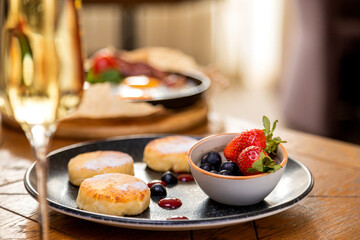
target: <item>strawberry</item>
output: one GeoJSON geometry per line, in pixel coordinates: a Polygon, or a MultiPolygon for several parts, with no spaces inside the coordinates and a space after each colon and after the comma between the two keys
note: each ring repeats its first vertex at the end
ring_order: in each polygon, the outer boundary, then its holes
{"type": "Polygon", "coordinates": [[[279,144],[286,141],[283,141],[278,137],[273,138],[273,133],[276,127],[277,119],[273,124],[272,128],[270,130],[270,120],[265,116],[263,116],[263,121],[264,129],[260,130],[261,129],[254,129],[242,132],[236,137],[226,146],[224,150],[224,154],[227,160],[236,162],[238,155],[246,148],[250,146],[257,146],[264,150],[268,153],[274,152],[279,144]]]}
{"type": "Polygon", "coordinates": [[[246,147],[251,146],[257,146],[261,148],[261,149],[265,149],[266,147],[266,139],[264,131],[259,129],[253,129],[251,130],[241,132],[238,136],[237,136],[226,146],[224,150],[224,154],[227,160],[230,161],[236,162],[238,156],[246,147]]]}
{"type": "Polygon", "coordinates": [[[250,146],[246,148],[240,153],[240,154],[237,159],[236,162],[240,169],[243,175],[253,175],[268,172],[274,172],[281,168],[281,165],[276,164],[276,162],[270,158],[266,152],[260,147],[256,146],[250,146]]]}

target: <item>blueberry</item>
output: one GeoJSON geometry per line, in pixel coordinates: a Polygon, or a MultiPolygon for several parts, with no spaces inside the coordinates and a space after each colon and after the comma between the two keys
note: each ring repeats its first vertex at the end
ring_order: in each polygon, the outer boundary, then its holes
{"type": "Polygon", "coordinates": [[[231,175],[235,176],[239,176],[240,174],[240,170],[238,166],[235,162],[229,161],[222,163],[219,169],[219,171],[224,170],[230,171],[231,175]]]}
{"type": "Polygon", "coordinates": [[[164,186],[159,183],[152,185],[152,187],[150,189],[151,193],[151,197],[160,198],[165,198],[167,194],[167,192],[164,186]]]}
{"type": "Polygon", "coordinates": [[[215,170],[218,170],[222,162],[221,157],[219,153],[214,151],[212,151],[203,155],[202,159],[201,160],[201,164],[208,163],[212,165],[213,165],[215,170]]]}
{"type": "Polygon", "coordinates": [[[221,170],[221,171],[217,173],[220,175],[227,175],[231,176],[232,174],[230,171],[226,170],[221,170]]]}
{"type": "Polygon", "coordinates": [[[206,171],[210,171],[209,172],[213,170],[214,170],[214,166],[208,163],[204,163],[200,165],[200,168],[206,171]]]}
{"type": "Polygon", "coordinates": [[[176,175],[173,173],[169,171],[167,172],[166,172],[162,175],[161,180],[165,182],[167,186],[172,186],[177,184],[178,183],[178,179],[176,175]]]}
{"type": "Polygon", "coordinates": [[[211,170],[210,172],[213,173],[217,174],[219,173],[215,170],[211,170]]]}

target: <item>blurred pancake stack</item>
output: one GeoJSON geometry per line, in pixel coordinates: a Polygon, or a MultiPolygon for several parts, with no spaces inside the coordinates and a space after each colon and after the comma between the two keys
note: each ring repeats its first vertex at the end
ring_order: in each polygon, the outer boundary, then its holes
{"type": "MultiPolygon", "coordinates": [[[[152,134],[188,132],[192,129],[207,126],[209,107],[206,101],[214,87],[219,89],[227,84],[227,80],[215,68],[199,66],[194,59],[180,51],[174,49],[158,47],[148,47],[129,51],[122,51],[112,48],[107,48],[99,50],[87,61],[86,66],[87,75],[82,102],[77,110],[59,123],[55,136],[62,137],[91,139],[133,134],[152,134]]],[[[5,123],[9,126],[15,124],[7,119],[5,123]]]]}

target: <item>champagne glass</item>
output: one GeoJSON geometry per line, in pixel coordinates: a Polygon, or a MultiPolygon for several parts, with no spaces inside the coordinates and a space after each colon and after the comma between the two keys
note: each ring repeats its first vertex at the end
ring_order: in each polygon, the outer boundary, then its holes
{"type": "Polygon", "coordinates": [[[48,209],[46,197],[47,154],[49,142],[55,130],[58,120],[76,108],[81,100],[84,79],[83,62],[78,19],[78,11],[81,6],[81,2],[76,0],[0,0],[1,27],[0,92],[0,108],[4,114],[16,120],[24,131],[32,147],[36,161],[37,183],[37,189],[39,197],[40,218],[39,220],[42,239],[49,239],[49,224],[48,209]]]}

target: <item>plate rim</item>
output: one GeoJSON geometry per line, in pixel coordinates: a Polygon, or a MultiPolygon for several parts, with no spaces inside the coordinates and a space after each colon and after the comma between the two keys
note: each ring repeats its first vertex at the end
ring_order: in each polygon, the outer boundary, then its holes
{"type": "MultiPolygon", "coordinates": [[[[182,109],[193,105],[198,102],[205,92],[209,90],[211,86],[211,80],[209,76],[202,72],[198,70],[188,70],[184,71],[174,71],[168,73],[181,75],[189,79],[194,82],[196,81],[201,82],[196,85],[182,91],[171,96],[163,95],[165,96],[156,96],[149,99],[126,99],[125,101],[134,103],[145,102],[154,105],[162,104],[166,109],[182,109]],[[192,99],[191,102],[186,102],[178,105],[172,103],[176,100],[184,100],[186,99],[192,99]]],[[[116,85],[111,85],[113,89],[111,90],[114,91],[118,88],[118,84],[114,84],[116,85]]]]}
{"type": "MultiPolygon", "coordinates": [[[[311,172],[304,164],[297,160],[289,156],[289,161],[292,161],[300,166],[307,174],[310,183],[305,187],[301,194],[277,206],[271,208],[263,209],[248,213],[235,215],[209,218],[197,220],[180,220],[174,221],[141,219],[128,216],[124,217],[97,213],[87,211],[67,206],[49,199],[47,199],[50,208],[66,215],[86,220],[112,226],[146,230],[161,230],[161,231],[206,229],[226,226],[250,221],[274,215],[290,208],[296,205],[308,196],[314,187],[314,178],[311,172]]],[[[134,135],[108,138],[99,140],[91,140],[74,144],[52,151],[48,155],[48,157],[67,150],[91,144],[112,141],[132,139],[155,138],[170,135],[168,134],[156,134],[152,135],[134,135]]],[[[33,162],[26,171],[23,180],[25,188],[31,197],[37,200],[38,193],[30,181],[30,174],[35,168],[36,162],[33,162]]]]}
{"type": "Polygon", "coordinates": [[[137,102],[137,101],[141,102],[145,101],[146,102],[155,102],[159,101],[170,100],[187,97],[203,93],[209,89],[211,85],[211,81],[209,77],[205,74],[200,71],[194,70],[189,70],[185,71],[172,72],[173,74],[177,74],[185,76],[187,78],[192,78],[200,82],[200,84],[193,86],[191,91],[186,91],[186,93],[180,93],[176,94],[172,97],[159,97],[147,100],[132,100],[130,101],[137,102]]]}

